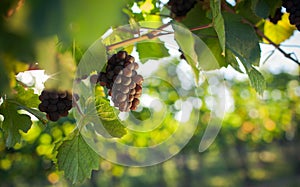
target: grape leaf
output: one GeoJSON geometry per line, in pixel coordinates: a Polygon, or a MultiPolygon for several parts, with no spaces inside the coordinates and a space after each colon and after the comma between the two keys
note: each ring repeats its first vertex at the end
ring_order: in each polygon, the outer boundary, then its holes
{"type": "Polygon", "coordinates": [[[237,71],[241,73],[243,73],[242,70],[241,70],[237,60],[233,53],[229,50],[226,50],[226,60],[228,63],[229,64],[237,71]]]}
{"type": "Polygon", "coordinates": [[[113,107],[111,106],[110,105],[109,100],[108,100],[103,97],[97,97],[95,98],[95,102],[97,113],[98,115],[101,120],[102,124],[107,131],[112,137],[116,137],[120,138],[126,134],[126,132],[125,128],[119,120],[115,111],[113,107]]]}
{"type": "Polygon", "coordinates": [[[109,100],[108,100],[103,97],[96,97],[95,99],[95,103],[97,111],[97,113],[102,120],[111,121],[115,120],[117,119],[117,115],[116,115],[113,107],[111,106],[110,105],[109,100]]]}
{"type": "Polygon", "coordinates": [[[192,34],[188,29],[184,29],[183,27],[178,25],[172,24],[172,26],[174,30],[175,35],[175,39],[183,53],[184,54],[188,64],[190,65],[193,71],[194,72],[196,85],[198,84],[199,80],[199,75],[200,71],[198,67],[198,60],[197,55],[195,51],[195,42],[194,38],[192,34]]]}
{"type": "Polygon", "coordinates": [[[251,86],[254,87],[255,91],[256,90],[261,96],[263,92],[266,87],[266,84],[265,79],[261,73],[253,67],[249,69],[248,68],[247,73],[248,74],[251,84],[251,86]]]}
{"type": "Polygon", "coordinates": [[[210,6],[212,10],[213,18],[213,25],[217,33],[220,44],[224,55],[225,51],[225,31],[224,20],[221,13],[221,1],[219,0],[210,0],[210,6]]]}
{"type": "Polygon", "coordinates": [[[59,170],[64,171],[65,177],[74,183],[84,181],[86,178],[90,178],[92,170],[97,170],[99,167],[99,161],[100,157],[86,142],[82,136],[79,134],[75,136],[70,140],[66,140],[59,146],[57,156],[57,162],[59,170]]]}
{"type": "Polygon", "coordinates": [[[18,109],[16,104],[5,101],[4,102],[0,107],[0,114],[4,115],[4,120],[2,124],[2,128],[4,132],[4,136],[6,140],[6,146],[9,147],[13,147],[16,143],[20,142],[21,136],[19,132],[19,130],[21,130],[26,133],[30,128],[32,123],[31,118],[27,115],[18,113],[18,109]]]}
{"type": "Polygon", "coordinates": [[[259,43],[259,39],[258,39],[255,31],[250,25],[242,23],[242,18],[239,16],[234,14],[228,13],[224,13],[223,15],[225,22],[226,41],[226,45],[240,60],[250,64],[259,64],[261,51],[260,48],[259,43]]]}
{"type": "MultiPolygon", "coordinates": [[[[266,36],[276,44],[279,44],[289,38],[293,35],[294,30],[296,30],[296,27],[290,24],[289,21],[288,16],[289,18],[289,14],[285,13],[282,17],[282,18],[276,25],[267,20],[264,25],[264,32],[265,36],[266,36]]],[[[264,39],[263,38],[264,42],[269,43],[269,42],[264,39]]]]}
{"type": "Polygon", "coordinates": [[[37,108],[39,103],[40,103],[39,99],[37,94],[35,94],[33,89],[27,88],[25,91],[24,87],[18,84],[17,84],[15,88],[15,90],[17,93],[15,94],[16,98],[17,101],[22,104],[28,107],[35,108],[37,108]]]}
{"type": "Polygon", "coordinates": [[[128,17],[121,10],[126,7],[126,1],[113,0],[107,1],[101,3],[97,0],[91,0],[87,2],[83,0],[73,0],[71,4],[68,0],[64,0],[62,4],[64,9],[64,16],[62,16],[68,27],[71,22],[72,24],[71,31],[76,40],[80,44],[85,46],[85,47],[90,45],[96,40],[108,29],[113,26],[127,24],[128,22],[128,17]]]}
{"type": "Polygon", "coordinates": [[[282,4],[282,0],[262,0],[267,4],[268,4],[270,11],[269,10],[269,15],[272,15],[272,17],[275,13],[277,8],[281,8],[282,4]]]}
{"type": "MultiPolygon", "coordinates": [[[[261,21],[261,18],[256,15],[251,7],[252,7],[252,0],[242,0],[244,1],[239,1],[236,6],[235,9],[236,7],[236,12],[243,17],[248,18],[246,19],[254,24],[259,23],[257,22],[261,21]]],[[[224,19],[224,15],[223,13],[223,17],[224,19]]]]}
{"type": "Polygon", "coordinates": [[[149,108],[143,108],[142,111],[138,112],[134,111],[131,112],[136,119],[143,121],[149,119],[151,116],[151,110],[150,112],[149,108]]]}
{"type": "Polygon", "coordinates": [[[270,8],[265,0],[254,0],[252,1],[252,5],[251,7],[254,13],[258,16],[263,18],[267,18],[269,16],[270,12],[270,8]]]}
{"type": "MultiPolygon", "coordinates": [[[[197,55],[198,59],[199,67],[204,70],[208,71],[209,70],[214,70],[220,68],[219,62],[217,60],[212,52],[211,48],[207,48],[209,47],[200,39],[195,36],[195,51],[197,55]]],[[[221,57],[222,50],[219,45],[215,45],[213,46],[217,48],[212,50],[215,52],[218,50],[219,50],[219,54],[221,57]]],[[[222,60],[224,61],[224,56],[222,60]]],[[[213,47],[212,45],[211,47],[213,47]]]]}
{"type": "MultiPolygon", "coordinates": [[[[139,28],[134,28],[137,27],[138,27],[136,23],[133,19],[130,19],[130,21],[131,25],[127,25],[119,27],[118,28],[113,30],[112,33],[109,34],[109,36],[103,38],[103,44],[107,46],[120,42],[121,42],[130,38],[132,38],[134,37],[134,33],[136,33],[139,28]]],[[[128,52],[129,54],[133,51],[134,45],[129,45],[127,46],[122,46],[122,49],[120,49],[118,48],[112,51],[109,52],[111,53],[116,53],[121,50],[124,50],[128,52]]]]}
{"type": "Polygon", "coordinates": [[[170,55],[167,48],[166,49],[165,45],[158,39],[152,41],[146,42],[137,43],[136,46],[138,54],[139,52],[139,57],[142,63],[145,63],[147,60],[152,59],[157,59],[165,57],[167,57],[170,55]]]}
{"type": "Polygon", "coordinates": [[[101,40],[97,40],[92,46],[90,46],[83,56],[77,68],[77,77],[81,77],[85,75],[90,75],[90,73],[94,72],[98,72],[102,70],[102,68],[106,65],[107,59],[106,52],[106,48],[102,42],[101,40]]]}
{"type": "MultiPolygon", "coordinates": [[[[208,28],[206,29],[198,30],[192,32],[196,35],[205,43],[219,63],[219,67],[226,66],[227,66],[227,62],[226,59],[223,54],[223,50],[220,45],[216,45],[216,43],[221,43],[217,34],[214,28],[208,28]]],[[[201,3],[197,3],[195,7],[190,11],[182,22],[185,25],[190,28],[194,28],[200,25],[206,25],[211,24],[212,20],[208,18],[207,17],[206,11],[203,6],[200,6],[201,3]]],[[[205,62],[205,60],[198,57],[199,63],[205,62]]]]}

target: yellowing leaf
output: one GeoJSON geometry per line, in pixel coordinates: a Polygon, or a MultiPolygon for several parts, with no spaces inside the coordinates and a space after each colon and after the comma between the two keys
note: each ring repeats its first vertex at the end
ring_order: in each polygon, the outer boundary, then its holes
{"type": "Polygon", "coordinates": [[[143,12],[150,13],[151,10],[154,9],[154,5],[152,4],[152,0],[146,0],[140,7],[140,8],[142,11],[143,12]]]}
{"type": "MultiPolygon", "coordinates": [[[[285,13],[282,17],[282,21],[281,19],[276,25],[267,20],[265,23],[264,28],[264,34],[269,38],[276,44],[279,44],[289,38],[293,33],[296,28],[292,25],[289,22],[289,18],[288,20],[289,14],[285,13]]],[[[264,42],[269,43],[269,42],[264,39],[264,42]]]]}

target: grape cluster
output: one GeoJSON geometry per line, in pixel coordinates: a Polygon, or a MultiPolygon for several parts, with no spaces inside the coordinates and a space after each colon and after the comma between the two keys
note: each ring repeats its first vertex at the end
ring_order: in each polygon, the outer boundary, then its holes
{"type": "Polygon", "coordinates": [[[290,13],[289,18],[289,20],[291,24],[296,26],[299,32],[300,30],[300,1],[298,0],[284,0],[281,2],[283,2],[282,6],[285,7],[287,12],[290,13]]]}
{"type": "Polygon", "coordinates": [[[279,8],[277,8],[275,12],[274,16],[270,16],[268,17],[270,22],[274,23],[272,24],[277,24],[278,22],[279,21],[280,21],[283,15],[283,13],[281,11],[281,7],[279,8]]]}
{"type": "Polygon", "coordinates": [[[112,96],[111,97],[115,107],[118,107],[120,111],[124,112],[128,112],[131,110],[136,110],[136,109],[140,102],[139,99],[142,93],[142,84],[144,80],[142,76],[137,74],[136,70],[140,67],[135,61],[134,56],[128,55],[126,51],[119,51],[118,53],[113,55],[107,62],[106,71],[99,74],[99,81],[101,86],[106,86],[108,90],[108,95],[112,96]]]}
{"type": "Polygon", "coordinates": [[[40,96],[39,95],[39,99],[41,102],[38,107],[41,112],[45,112],[47,113],[46,118],[52,121],[56,121],[61,117],[67,116],[68,115],[68,111],[72,108],[72,94],[66,91],[60,92],[52,90],[43,90],[40,96]]]}
{"type": "Polygon", "coordinates": [[[171,11],[176,17],[180,17],[184,16],[194,7],[197,2],[196,0],[169,0],[168,4],[170,7],[171,11]]]}

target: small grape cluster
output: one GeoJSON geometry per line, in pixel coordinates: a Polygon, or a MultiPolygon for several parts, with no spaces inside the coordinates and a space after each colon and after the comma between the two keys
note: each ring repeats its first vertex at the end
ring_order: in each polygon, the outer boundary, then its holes
{"type": "Polygon", "coordinates": [[[140,102],[139,98],[142,93],[142,84],[144,80],[142,76],[137,74],[136,70],[140,67],[135,61],[134,56],[128,55],[126,51],[119,51],[118,53],[113,55],[107,62],[106,71],[99,74],[99,81],[101,86],[106,86],[108,90],[108,95],[112,96],[111,97],[115,107],[118,107],[120,111],[124,112],[128,112],[131,110],[136,110],[140,102]]]}
{"type": "Polygon", "coordinates": [[[298,0],[284,0],[281,2],[283,2],[282,6],[285,7],[287,12],[290,13],[289,18],[289,20],[291,24],[296,26],[299,32],[300,30],[300,1],[298,0]]]}
{"type": "Polygon", "coordinates": [[[41,112],[46,112],[47,114],[46,116],[48,120],[55,121],[57,121],[60,117],[64,117],[68,115],[68,111],[72,108],[72,94],[66,91],[64,91],[60,92],[52,90],[43,90],[40,96],[39,95],[39,99],[41,102],[38,107],[41,112]]]}
{"type": "Polygon", "coordinates": [[[196,0],[169,0],[168,4],[170,7],[171,11],[176,17],[180,17],[184,16],[194,7],[197,2],[196,0]]]}
{"type": "Polygon", "coordinates": [[[277,24],[279,20],[280,21],[282,19],[283,13],[281,11],[281,7],[279,8],[277,8],[275,12],[274,16],[270,16],[268,17],[270,22],[274,23],[272,24],[277,24]]]}

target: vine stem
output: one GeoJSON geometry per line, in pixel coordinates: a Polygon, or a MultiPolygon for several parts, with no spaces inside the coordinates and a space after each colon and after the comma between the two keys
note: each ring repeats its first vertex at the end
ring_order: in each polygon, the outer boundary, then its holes
{"type": "MultiPolygon", "coordinates": [[[[175,32],[169,32],[165,31],[165,33],[160,33],[165,30],[162,30],[171,24],[172,23],[167,23],[156,29],[150,32],[139,37],[132,38],[107,46],[107,50],[113,50],[118,48],[121,47],[129,45],[145,40],[154,39],[164,35],[172,34],[175,32]]],[[[212,24],[206,24],[208,25],[204,25],[200,26],[190,29],[190,31],[195,31],[205,29],[212,27],[212,24]]]]}
{"type": "Polygon", "coordinates": [[[190,31],[195,31],[209,28],[213,26],[211,23],[209,24],[200,26],[194,27],[196,28],[191,28],[190,31]]]}
{"type": "Polygon", "coordinates": [[[264,33],[258,29],[258,28],[254,26],[255,31],[256,29],[257,34],[264,38],[265,39],[278,50],[287,58],[291,60],[300,66],[300,62],[296,59],[292,57],[290,53],[286,53],[283,49],[280,48],[280,45],[274,43],[271,39],[264,35],[264,33]]]}
{"type": "MultiPolygon", "coordinates": [[[[279,51],[287,58],[291,60],[300,66],[300,62],[296,59],[291,56],[291,54],[287,53],[282,49],[279,47],[281,46],[275,43],[260,30],[252,23],[243,17],[242,20],[243,22],[248,24],[255,29],[256,33],[267,41],[272,45],[279,51]]],[[[223,9],[231,13],[236,14],[235,10],[230,7],[225,3],[227,2],[222,2],[222,4],[221,4],[223,9]]]]}

